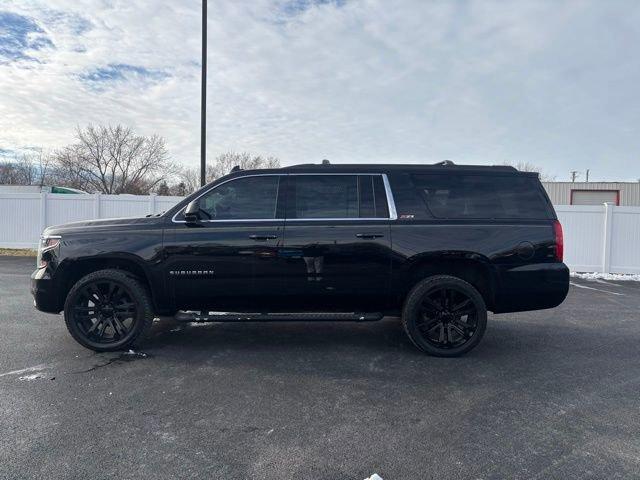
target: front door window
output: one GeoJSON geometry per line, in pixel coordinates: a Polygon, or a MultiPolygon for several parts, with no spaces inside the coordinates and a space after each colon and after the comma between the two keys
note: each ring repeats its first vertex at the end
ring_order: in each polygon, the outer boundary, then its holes
{"type": "Polygon", "coordinates": [[[225,183],[215,188],[200,198],[200,207],[207,218],[214,220],[242,220],[265,219],[275,219],[279,180],[281,176],[260,176],[239,178],[225,183]]]}

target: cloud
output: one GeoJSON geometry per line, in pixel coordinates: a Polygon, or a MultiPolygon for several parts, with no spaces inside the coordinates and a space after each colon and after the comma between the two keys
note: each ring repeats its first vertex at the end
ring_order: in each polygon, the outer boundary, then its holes
{"type": "MultiPolygon", "coordinates": [[[[334,162],[433,162],[448,158],[460,163],[532,162],[563,178],[569,170],[591,168],[594,178],[637,179],[637,153],[640,149],[640,104],[636,100],[640,78],[640,62],[632,47],[640,43],[640,6],[637,2],[565,1],[491,1],[445,2],[418,0],[362,0],[255,0],[248,2],[209,0],[208,151],[210,157],[227,150],[245,150],[279,157],[287,164],[328,159],[334,162]]],[[[182,2],[167,0],[3,0],[3,10],[20,19],[20,27],[8,36],[4,26],[0,38],[0,52],[0,146],[18,151],[24,144],[55,148],[72,141],[75,126],[91,123],[124,123],[144,134],[163,134],[175,160],[194,166],[199,156],[200,43],[200,1],[182,2]],[[33,48],[35,40],[46,43],[33,48]]]]}
{"type": "Polygon", "coordinates": [[[16,152],[15,151],[10,149],[0,148],[0,158],[5,158],[14,157],[16,152]]]}
{"type": "Polygon", "coordinates": [[[169,77],[170,74],[161,70],[149,69],[142,66],[123,64],[109,64],[103,67],[97,67],[79,75],[80,79],[93,88],[98,89],[106,88],[107,85],[117,82],[140,83],[144,85],[161,82],[169,77]]]}
{"type": "Polygon", "coordinates": [[[14,61],[23,60],[33,61],[36,59],[29,55],[30,52],[40,50],[48,47],[53,49],[54,46],[51,40],[45,35],[43,30],[32,18],[7,11],[0,11],[0,63],[9,63],[14,61]]]}
{"type": "Polygon", "coordinates": [[[326,6],[342,7],[346,2],[346,0],[285,0],[280,2],[280,7],[283,13],[287,15],[297,15],[304,12],[310,8],[326,6]]]}

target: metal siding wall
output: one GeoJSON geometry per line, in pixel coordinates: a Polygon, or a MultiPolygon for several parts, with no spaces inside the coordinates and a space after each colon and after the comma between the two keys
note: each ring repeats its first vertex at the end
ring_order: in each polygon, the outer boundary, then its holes
{"type": "Polygon", "coordinates": [[[542,182],[543,185],[554,205],[570,205],[571,190],[620,190],[620,206],[640,206],[640,182],[633,183],[627,182],[542,182]]]}

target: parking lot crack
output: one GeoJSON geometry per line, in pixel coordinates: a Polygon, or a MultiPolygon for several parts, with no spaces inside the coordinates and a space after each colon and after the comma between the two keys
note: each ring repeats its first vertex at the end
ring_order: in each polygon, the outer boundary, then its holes
{"type": "Polygon", "coordinates": [[[134,350],[129,350],[129,351],[113,357],[107,360],[106,362],[97,364],[89,368],[88,369],[70,372],[72,374],[82,374],[91,372],[108,366],[117,363],[123,363],[128,362],[139,359],[148,358],[148,354],[132,351],[134,350]]]}

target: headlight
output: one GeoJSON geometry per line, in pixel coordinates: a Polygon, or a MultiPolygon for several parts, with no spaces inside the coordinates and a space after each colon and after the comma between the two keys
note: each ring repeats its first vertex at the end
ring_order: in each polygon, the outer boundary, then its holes
{"type": "Polygon", "coordinates": [[[45,255],[49,251],[53,250],[59,246],[61,238],[60,236],[50,235],[52,236],[45,236],[41,237],[38,250],[37,261],[37,268],[42,268],[47,266],[48,262],[45,255]]]}

